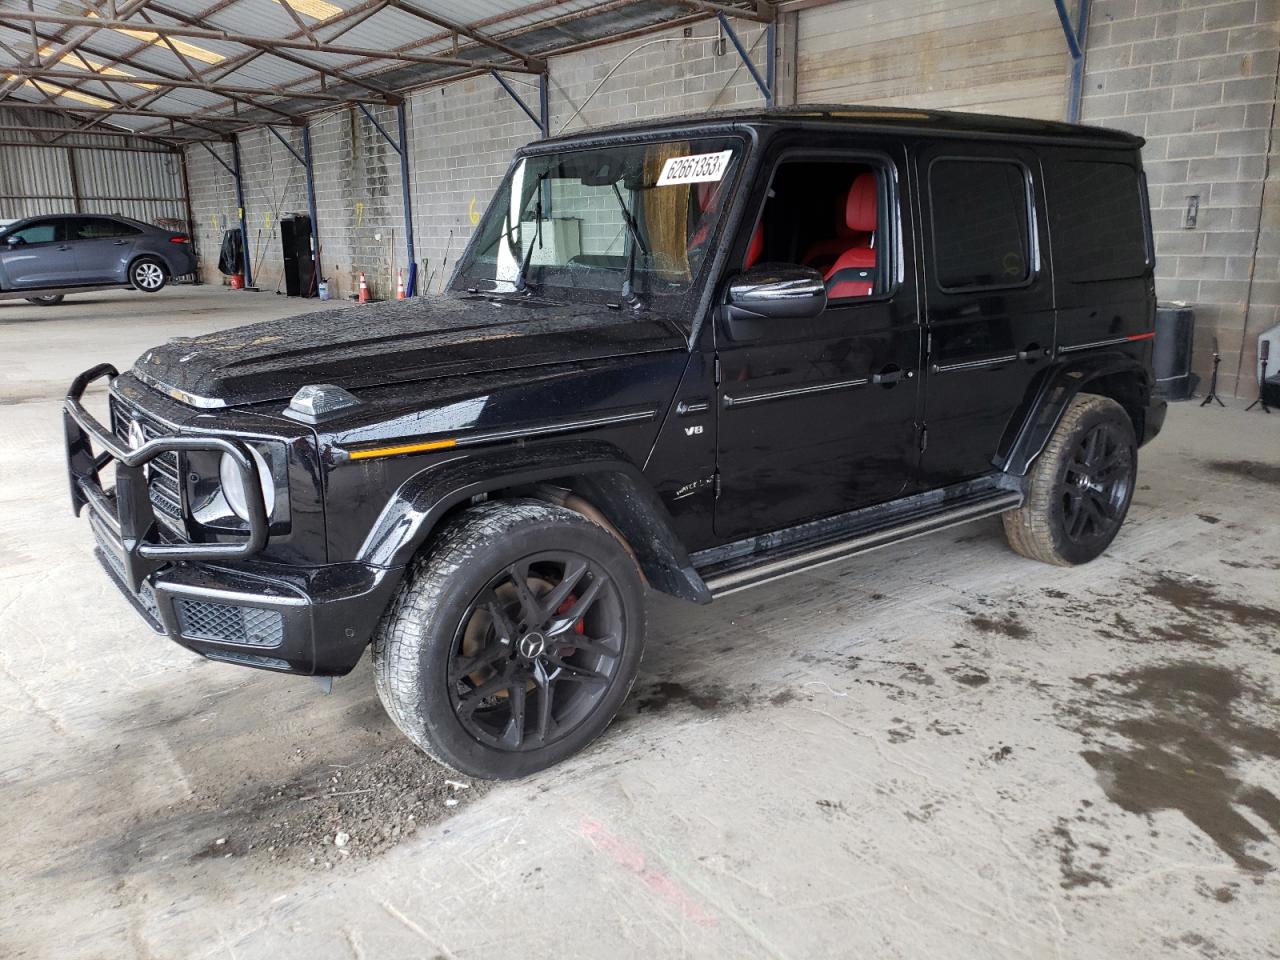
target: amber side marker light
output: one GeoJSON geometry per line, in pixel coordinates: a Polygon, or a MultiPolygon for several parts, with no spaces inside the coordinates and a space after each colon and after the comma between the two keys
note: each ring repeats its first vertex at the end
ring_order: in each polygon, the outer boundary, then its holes
{"type": "Polygon", "coordinates": [[[448,449],[457,446],[457,441],[453,439],[374,448],[352,451],[348,451],[348,459],[353,460],[358,460],[448,449]]]}

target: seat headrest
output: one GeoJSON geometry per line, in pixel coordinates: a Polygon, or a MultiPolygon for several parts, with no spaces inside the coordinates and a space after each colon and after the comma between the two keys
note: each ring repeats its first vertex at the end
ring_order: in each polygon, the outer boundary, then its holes
{"type": "Polygon", "coordinates": [[[845,214],[847,227],[851,230],[866,233],[874,232],[877,228],[877,176],[869,172],[858,175],[854,180],[848,193],[845,214]]]}

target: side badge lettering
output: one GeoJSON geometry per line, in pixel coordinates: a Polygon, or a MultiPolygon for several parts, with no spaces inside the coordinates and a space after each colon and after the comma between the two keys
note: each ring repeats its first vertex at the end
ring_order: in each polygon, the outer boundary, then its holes
{"type": "Polygon", "coordinates": [[[701,425],[694,425],[685,428],[685,432],[686,436],[694,436],[703,434],[705,428],[701,425]]]}

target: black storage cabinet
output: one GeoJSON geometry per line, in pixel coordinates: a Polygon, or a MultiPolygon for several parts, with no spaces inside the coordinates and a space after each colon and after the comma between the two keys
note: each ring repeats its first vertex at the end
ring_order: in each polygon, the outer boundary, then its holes
{"type": "Polygon", "coordinates": [[[1170,401],[1186,400],[1192,397],[1198,378],[1191,372],[1192,354],[1194,335],[1194,311],[1188,306],[1177,304],[1160,304],[1157,309],[1156,330],[1153,353],[1153,365],[1156,378],[1156,395],[1170,401]]]}
{"type": "Polygon", "coordinates": [[[303,214],[293,214],[281,218],[279,223],[281,236],[286,294],[290,296],[313,297],[318,295],[314,275],[314,261],[311,246],[312,237],[310,216],[303,214]]]}

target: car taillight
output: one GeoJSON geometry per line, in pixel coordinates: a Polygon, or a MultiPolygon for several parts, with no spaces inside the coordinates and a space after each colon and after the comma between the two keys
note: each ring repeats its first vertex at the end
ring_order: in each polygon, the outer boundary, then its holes
{"type": "Polygon", "coordinates": [[[177,244],[186,244],[190,242],[189,237],[185,235],[174,235],[169,238],[169,242],[177,244]]]}

